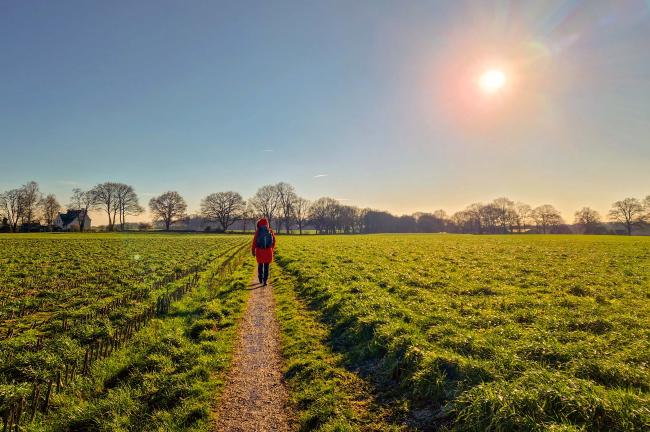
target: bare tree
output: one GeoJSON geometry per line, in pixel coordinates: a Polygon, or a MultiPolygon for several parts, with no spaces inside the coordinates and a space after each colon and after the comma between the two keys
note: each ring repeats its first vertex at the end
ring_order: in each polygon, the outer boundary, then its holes
{"type": "Polygon", "coordinates": [[[650,223],[650,195],[648,195],[643,201],[643,205],[645,212],[644,220],[645,222],[650,223]]]}
{"type": "Polygon", "coordinates": [[[247,232],[247,227],[250,222],[254,227],[256,216],[256,212],[254,208],[250,202],[247,202],[243,212],[242,213],[241,218],[242,228],[243,232],[247,232]]]}
{"type": "Polygon", "coordinates": [[[186,213],[187,205],[185,201],[179,193],[174,191],[169,191],[159,196],[152,198],[149,203],[149,207],[153,215],[155,220],[161,220],[165,225],[166,231],[169,231],[172,224],[187,217],[186,213]]]}
{"type": "Polygon", "coordinates": [[[523,203],[519,202],[515,204],[514,212],[515,210],[515,224],[517,228],[517,232],[521,233],[527,226],[531,219],[532,215],[532,209],[530,205],[523,203]]]}
{"type": "Polygon", "coordinates": [[[439,210],[436,210],[432,213],[434,217],[438,218],[438,219],[443,221],[447,221],[449,218],[445,210],[441,209],[437,209],[439,210]]]}
{"type": "Polygon", "coordinates": [[[5,213],[3,193],[0,193],[0,232],[5,232],[9,230],[9,220],[6,214],[5,213]]]}
{"type": "Polygon", "coordinates": [[[21,218],[23,223],[29,226],[36,218],[39,204],[42,198],[38,183],[32,181],[20,187],[20,198],[21,218]]]}
{"type": "Polygon", "coordinates": [[[360,213],[360,209],[354,206],[340,205],[337,210],[335,218],[336,218],[336,226],[340,228],[343,232],[347,234],[355,232],[355,228],[357,225],[356,221],[360,213]]]}
{"type": "Polygon", "coordinates": [[[0,206],[2,209],[3,216],[8,219],[8,223],[12,232],[17,232],[18,223],[22,216],[22,206],[21,189],[12,189],[0,195],[0,206]]]}
{"type": "Polygon", "coordinates": [[[95,208],[97,202],[96,197],[93,191],[84,191],[79,188],[75,188],[71,197],[69,207],[74,210],[78,210],[77,217],[79,224],[79,231],[84,233],[86,217],[89,211],[95,208]]]}
{"type": "Polygon", "coordinates": [[[480,234],[482,234],[484,230],[484,227],[481,209],[485,206],[481,203],[473,203],[468,206],[464,211],[465,215],[469,221],[469,224],[475,226],[472,230],[480,234]]]}
{"type": "Polygon", "coordinates": [[[643,206],[639,200],[635,198],[625,198],[624,200],[613,203],[609,215],[610,220],[621,223],[626,227],[628,235],[632,235],[632,228],[637,225],[641,224],[644,220],[644,210],[643,206]]]}
{"type": "Polygon", "coordinates": [[[451,217],[450,222],[454,228],[456,232],[465,233],[469,233],[474,232],[474,225],[472,216],[467,210],[463,210],[454,213],[451,217]]]}
{"type": "Polygon", "coordinates": [[[49,194],[42,199],[39,204],[41,209],[44,220],[50,231],[52,231],[55,220],[58,214],[61,209],[61,207],[54,194],[49,194]]]}
{"type": "Polygon", "coordinates": [[[119,209],[118,202],[118,192],[119,184],[114,182],[105,182],[94,187],[91,192],[94,196],[96,206],[107,214],[108,220],[108,231],[113,231],[116,221],[116,215],[119,209]]]}
{"type": "Polygon", "coordinates": [[[494,200],[492,203],[493,208],[496,210],[496,224],[501,227],[501,232],[506,233],[512,231],[512,227],[517,224],[516,223],[517,216],[514,202],[509,199],[505,197],[501,197],[494,200]]]}
{"type": "Polygon", "coordinates": [[[450,221],[446,213],[442,210],[438,210],[433,213],[427,213],[419,212],[414,214],[413,217],[415,219],[417,227],[417,231],[426,233],[443,232],[446,230],[447,226],[450,221]]]}
{"type": "Polygon", "coordinates": [[[317,232],[321,233],[325,232],[327,220],[327,208],[326,198],[319,198],[311,205],[309,219],[311,223],[315,226],[317,232]]]}
{"type": "Polygon", "coordinates": [[[311,206],[310,219],[317,229],[319,233],[335,234],[337,230],[337,224],[341,205],[337,200],[327,197],[323,197],[315,201],[311,206]]]}
{"type": "Polygon", "coordinates": [[[217,221],[220,223],[223,233],[237,220],[241,217],[245,209],[245,202],[240,194],[232,191],[210,194],[202,200],[201,207],[201,214],[208,219],[217,221]]]}
{"type": "Polygon", "coordinates": [[[359,209],[355,207],[347,206],[340,206],[339,214],[337,226],[345,232],[381,233],[390,232],[400,233],[413,232],[428,229],[432,227],[431,221],[443,222],[441,218],[437,217],[430,213],[421,213],[414,215],[408,215],[396,216],[388,212],[369,209],[359,209]],[[359,228],[357,232],[354,227],[351,229],[347,226],[350,210],[354,211],[353,216],[355,220],[361,219],[361,221],[351,223],[359,228]],[[422,222],[421,226],[418,222],[422,222]]]}
{"type": "MultiPolygon", "coordinates": [[[[360,233],[364,232],[365,226],[365,218],[369,210],[369,209],[366,208],[362,209],[357,208],[355,221],[354,222],[355,225],[354,230],[355,232],[360,233]]],[[[415,221],[415,217],[413,220],[415,221]]]]}
{"type": "Polygon", "coordinates": [[[500,223],[501,211],[497,206],[492,203],[480,207],[479,212],[480,218],[483,230],[493,234],[498,232],[498,228],[500,227],[500,223]]]}
{"type": "Polygon", "coordinates": [[[36,219],[38,210],[42,195],[36,182],[32,181],[16,189],[10,190],[0,195],[0,213],[6,218],[12,232],[19,232],[18,223],[30,225],[36,219]]]}
{"type": "Polygon", "coordinates": [[[119,222],[121,231],[124,231],[126,220],[126,216],[130,215],[135,216],[143,213],[144,209],[140,206],[138,197],[133,187],[119,182],[116,186],[116,191],[115,195],[117,200],[116,206],[119,217],[119,222]]]}
{"type": "Polygon", "coordinates": [[[308,220],[311,203],[308,200],[300,197],[297,197],[294,203],[293,208],[293,214],[295,223],[298,225],[300,235],[304,234],[303,233],[303,228],[306,224],[308,220]]]}
{"type": "Polygon", "coordinates": [[[543,234],[546,234],[556,227],[562,224],[563,222],[562,218],[558,210],[551,205],[547,204],[538,207],[533,210],[532,216],[538,228],[538,232],[540,229],[543,234]]]}
{"type": "Polygon", "coordinates": [[[575,219],[574,224],[581,228],[582,232],[586,234],[595,233],[597,229],[601,224],[601,220],[600,216],[598,212],[588,207],[583,207],[583,208],[575,212],[575,219]]]}
{"type": "Polygon", "coordinates": [[[277,213],[279,205],[279,201],[276,186],[272,185],[265,185],[258,189],[254,196],[249,200],[258,214],[268,219],[270,225],[277,213]]]}
{"type": "Polygon", "coordinates": [[[277,195],[279,212],[281,220],[285,226],[286,233],[289,234],[290,230],[290,226],[293,220],[294,205],[297,198],[294,187],[288,183],[280,182],[275,187],[277,195]]]}

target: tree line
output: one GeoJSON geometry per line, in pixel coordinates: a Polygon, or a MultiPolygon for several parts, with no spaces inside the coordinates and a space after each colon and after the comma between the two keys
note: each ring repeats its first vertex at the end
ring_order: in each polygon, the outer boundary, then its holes
{"type": "MultiPolygon", "coordinates": [[[[52,231],[56,219],[62,208],[54,194],[43,195],[37,182],[31,181],[17,188],[0,193],[0,217],[1,225],[10,232],[31,231],[32,225],[44,223],[45,227],[52,231]]],[[[77,210],[81,210],[79,218],[80,231],[84,231],[85,215],[94,210],[104,211],[108,218],[108,231],[114,231],[117,223],[123,230],[128,216],[140,215],[145,210],[139,204],[139,199],[133,187],[124,183],[106,182],[97,185],[90,190],[73,189],[68,208],[77,210]]]]}
{"type": "MultiPolygon", "coordinates": [[[[534,207],[502,197],[487,203],[472,203],[463,210],[448,215],[443,209],[430,213],[420,212],[410,215],[397,216],[385,211],[346,205],[333,198],[323,197],[313,201],[300,197],[292,185],[281,182],[260,187],[252,197],[246,200],[236,191],[210,193],[203,198],[197,216],[216,224],[216,231],[226,232],[236,224],[245,231],[260,217],[266,217],[274,227],[287,233],[298,231],[301,235],[307,226],[321,234],[350,233],[413,232],[438,232],[498,234],[533,232],[545,234],[577,232],[587,234],[604,234],[610,232],[600,214],[587,206],[575,212],[573,226],[569,226],[555,207],[549,204],[534,207]]],[[[68,207],[83,212],[102,211],[108,218],[107,231],[124,230],[127,217],[141,215],[144,210],[133,187],[124,183],[106,182],[87,190],[73,189],[68,207]]],[[[0,194],[0,220],[7,231],[17,232],[22,227],[42,222],[51,230],[61,206],[53,194],[43,195],[37,183],[32,181],[20,187],[0,194]]],[[[169,191],[150,199],[148,206],[154,222],[167,231],[190,218],[186,201],[178,191],[169,191]]],[[[631,235],[634,228],[650,225],[650,195],[644,199],[628,198],[613,203],[606,220],[622,226],[626,234],[631,235]]],[[[80,231],[84,231],[83,218],[79,218],[80,231]]]]}

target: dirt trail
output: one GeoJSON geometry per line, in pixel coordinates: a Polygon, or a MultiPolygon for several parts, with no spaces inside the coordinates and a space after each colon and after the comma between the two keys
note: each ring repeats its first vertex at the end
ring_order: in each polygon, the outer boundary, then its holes
{"type": "Polygon", "coordinates": [[[246,311],[238,330],[238,341],[233,361],[232,369],[228,376],[226,386],[217,410],[217,421],[214,429],[220,432],[243,431],[249,432],[262,431],[275,431],[282,432],[291,430],[291,414],[288,403],[288,394],[283,382],[282,371],[282,360],[280,352],[279,329],[275,314],[275,307],[271,284],[266,287],[250,284],[251,294],[249,298],[246,311]]]}

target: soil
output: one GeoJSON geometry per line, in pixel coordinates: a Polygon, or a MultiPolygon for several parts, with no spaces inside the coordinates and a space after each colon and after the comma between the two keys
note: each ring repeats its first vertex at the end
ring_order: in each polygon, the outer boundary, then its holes
{"type": "Polygon", "coordinates": [[[238,341],[233,360],[233,364],[217,410],[217,418],[215,430],[220,432],[243,431],[249,432],[256,431],[264,432],[268,431],[287,432],[294,429],[292,420],[293,416],[288,401],[288,393],[283,380],[283,363],[280,351],[279,328],[275,313],[275,304],[272,292],[272,284],[263,287],[255,282],[250,285],[251,293],[244,316],[238,327],[238,341]]]}

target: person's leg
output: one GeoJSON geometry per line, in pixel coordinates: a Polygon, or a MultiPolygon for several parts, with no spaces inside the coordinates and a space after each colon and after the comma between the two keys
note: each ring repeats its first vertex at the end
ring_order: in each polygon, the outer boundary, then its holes
{"type": "Polygon", "coordinates": [[[265,263],[264,266],[264,278],[263,283],[266,284],[269,277],[270,263],[265,263]]]}
{"type": "Polygon", "coordinates": [[[266,266],[262,263],[258,263],[258,280],[260,284],[263,283],[264,279],[264,266],[266,266]]]}

